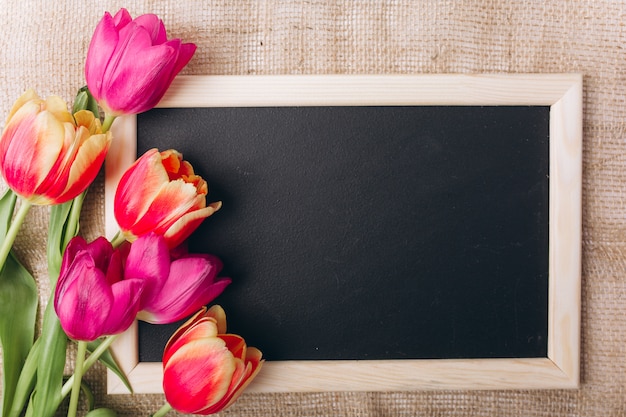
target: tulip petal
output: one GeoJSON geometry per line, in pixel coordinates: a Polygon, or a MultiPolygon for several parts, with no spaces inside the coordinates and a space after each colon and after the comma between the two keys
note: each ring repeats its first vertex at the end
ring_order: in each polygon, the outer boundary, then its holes
{"type": "Polygon", "coordinates": [[[167,401],[177,410],[186,413],[194,413],[218,402],[227,392],[235,367],[235,363],[231,354],[224,346],[224,342],[217,338],[211,338],[192,341],[181,347],[170,359],[168,363],[164,368],[163,383],[167,401]]]}
{"type": "Polygon", "coordinates": [[[173,60],[177,55],[177,51],[166,44],[152,46],[151,34],[134,21],[127,25],[119,32],[120,42],[111,59],[108,66],[103,88],[108,92],[104,105],[108,107],[109,113],[114,114],[121,114],[123,107],[125,113],[140,113],[153,107],[158,103],[153,100],[146,102],[146,98],[151,96],[153,89],[158,88],[165,83],[169,86],[169,78],[164,80],[163,74],[169,76],[175,64],[173,60]]]}
{"type": "Polygon", "coordinates": [[[227,393],[218,403],[199,411],[200,414],[207,415],[214,414],[229,407],[235,402],[245,389],[256,376],[260,370],[263,363],[261,359],[262,355],[258,349],[254,348],[249,348],[250,354],[246,357],[246,361],[236,360],[237,367],[232,377],[232,380],[227,393]]]}
{"type": "Polygon", "coordinates": [[[233,334],[220,334],[220,338],[224,341],[227,347],[234,357],[238,359],[245,360],[246,356],[246,350],[247,348],[245,340],[241,336],[233,334]]]}
{"type": "Polygon", "coordinates": [[[67,271],[71,265],[77,255],[81,251],[86,251],[88,247],[87,243],[81,236],[77,236],[72,238],[66,247],[64,252],[59,276],[62,277],[67,275],[67,271]]]}
{"type": "Polygon", "coordinates": [[[110,59],[118,44],[119,40],[119,34],[113,19],[109,13],[105,12],[104,16],[97,25],[89,46],[85,66],[85,76],[88,87],[91,93],[97,101],[103,100],[103,85],[102,81],[109,65],[110,59]]]}
{"type": "Polygon", "coordinates": [[[169,274],[170,268],[170,259],[168,249],[163,238],[153,233],[150,233],[136,240],[131,246],[125,266],[125,278],[139,278],[145,281],[144,298],[149,299],[156,296],[162,289],[163,284],[166,280],[169,274]]]}
{"type": "Polygon", "coordinates": [[[97,176],[103,164],[111,142],[112,136],[110,132],[105,134],[92,135],[83,143],[75,157],[67,175],[67,187],[56,197],[56,201],[68,201],[74,198],[87,189],[97,176]]]}
{"type": "Polygon", "coordinates": [[[175,75],[181,71],[189,62],[193,56],[197,48],[196,44],[190,43],[182,43],[180,46],[178,58],[174,70],[175,75]]]}
{"type": "MultiPolygon", "coordinates": [[[[172,335],[168,341],[164,350],[163,363],[167,362],[166,357],[171,354],[177,349],[173,349],[172,346],[175,343],[188,331],[196,326],[199,321],[206,320],[205,313],[207,312],[207,308],[203,306],[200,310],[191,317],[176,330],[172,335]]],[[[215,333],[214,336],[218,335],[217,334],[217,327],[214,322],[215,333]]]]}
{"type": "Polygon", "coordinates": [[[111,335],[121,333],[130,327],[133,322],[140,307],[140,299],[144,284],[143,280],[137,279],[129,279],[120,281],[111,286],[113,296],[111,309],[106,321],[103,325],[102,332],[105,335],[111,335]]]}
{"type": "Polygon", "coordinates": [[[217,304],[212,306],[206,311],[205,316],[212,318],[216,321],[217,325],[218,333],[221,334],[226,334],[227,329],[226,315],[224,309],[219,305],[217,304]]]}
{"type": "Polygon", "coordinates": [[[40,196],[42,201],[56,199],[66,187],[68,184],[68,175],[71,164],[80,146],[80,141],[89,136],[88,131],[84,128],[75,129],[73,124],[69,123],[64,123],[65,132],[62,147],[59,151],[53,166],[49,168],[43,180],[38,184],[33,194],[40,196]]]}
{"type": "Polygon", "coordinates": [[[192,319],[185,324],[176,335],[172,337],[168,342],[165,349],[162,361],[164,366],[166,365],[173,354],[186,344],[194,340],[215,338],[218,336],[217,325],[213,319],[204,317],[192,319]]]}
{"type": "Polygon", "coordinates": [[[69,113],[66,102],[61,98],[57,96],[48,96],[45,101],[45,110],[50,113],[61,123],[67,123],[74,124],[74,120],[73,116],[69,113]]]}
{"type": "Polygon", "coordinates": [[[6,124],[8,125],[8,123],[19,109],[24,106],[28,102],[34,100],[42,101],[33,89],[28,89],[19,97],[13,105],[6,120],[6,124]]]}
{"type": "Polygon", "coordinates": [[[160,286],[153,288],[151,293],[144,294],[143,311],[139,318],[154,324],[172,323],[188,316],[217,297],[232,280],[225,278],[215,279],[222,267],[222,263],[217,257],[210,255],[191,255],[175,260],[170,264],[169,273],[166,280],[162,281],[160,286]]]}
{"type": "Polygon", "coordinates": [[[132,227],[133,233],[138,236],[153,231],[162,235],[179,219],[189,211],[195,207],[196,201],[196,190],[194,186],[181,180],[163,183],[150,204],[145,214],[138,218],[137,222],[132,227]]]}
{"type": "Polygon", "coordinates": [[[5,179],[11,188],[20,195],[29,198],[47,175],[56,162],[63,145],[65,133],[65,127],[51,113],[44,111],[34,115],[33,111],[38,111],[39,107],[35,102],[28,102],[16,113],[2,135],[2,158],[0,162],[5,179]]]}
{"type": "Polygon", "coordinates": [[[231,379],[231,384],[230,384],[226,394],[216,403],[201,410],[197,410],[197,414],[208,415],[214,414],[224,409],[229,405],[236,400],[239,395],[243,390],[243,384],[245,381],[252,368],[250,364],[246,364],[241,360],[235,360],[236,368],[231,379]]]}
{"type": "Polygon", "coordinates": [[[115,25],[118,30],[122,28],[132,21],[132,18],[129,12],[125,8],[121,8],[115,15],[113,19],[115,25]]]}
{"type": "Polygon", "coordinates": [[[175,247],[179,245],[189,237],[206,218],[212,215],[222,207],[222,201],[209,204],[208,206],[201,209],[188,212],[182,216],[164,232],[164,237],[166,238],[169,247],[175,247]]]}
{"type": "Polygon", "coordinates": [[[150,35],[151,40],[153,45],[157,45],[165,43],[167,41],[166,30],[164,25],[161,19],[159,19],[157,15],[148,13],[137,17],[134,22],[145,29],[150,35]]]}
{"type": "Polygon", "coordinates": [[[150,149],[139,158],[123,175],[119,182],[114,199],[114,211],[115,217],[120,227],[124,230],[131,230],[138,218],[144,215],[148,208],[148,204],[154,197],[163,183],[169,181],[168,175],[161,162],[161,157],[157,149],[150,149]]]}
{"type": "Polygon", "coordinates": [[[122,260],[123,256],[119,250],[117,250],[112,253],[108,259],[108,265],[103,265],[103,270],[107,272],[105,274],[107,283],[112,286],[114,284],[120,281],[124,278],[124,265],[122,260]]]}
{"type": "MultiPolygon", "coordinates": [[[[80,250],[84,250],[88,253],[94,261],[95,267],[101,270],[105,270],[107,268],[110,258],[113,254],[114,250],[110,242],[104,237],[101,236],[87,244],[81,237],[78,241],[78,246],[80,250]],[[86,243],[82,244],[81,245],[81,240],[86,243]]],[[[74,242],[75,238],[70,241],[71,245],[74,242]]]]}
{"type": "Polygon", "coordinates": [[[64,330],[70,337],[78,340],[91,341],[101,336],[103,327],[106,322],[113,303],[113,296],[110,288],[107,284],[102,272],[96,268],[90,256],[83,252],[77,255],[65,276],[59,278],[55,300],[55,309],[64,330]]]}

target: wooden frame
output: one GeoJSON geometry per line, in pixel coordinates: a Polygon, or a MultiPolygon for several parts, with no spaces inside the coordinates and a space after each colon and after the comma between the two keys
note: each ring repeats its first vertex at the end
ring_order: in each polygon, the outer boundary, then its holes
{"type": "MultiPolygon", "coordinates": [[[[576,388],[579,384],[580,336],[582,133],[582,77],[578,74],[518,74],[514,75],[481,75],[281,76],[222,76],[178,77],[158,107],[292,106],[297,105],[519,105],[550,106],[550,164],[548,354],[545,358],[446,360],[302,361],[268,362],[248,390],[258,392],[435,390],[448,389],[539,389],[576,388]]],[[[112,196],[121,173],[136,159],[136,117],[126,116],[114,123],[114,141],[106,163],[106,222],[109,239],[117,230],[112,213],[112,196]]],[[[162,364],[138,362],[137,329],[136,324],[117,340],[111,349],[128,377],[135,393],[161,393],[162,364]]],[[[108,372],[108,393],[129,393],[117,376],[108,372]]]]}

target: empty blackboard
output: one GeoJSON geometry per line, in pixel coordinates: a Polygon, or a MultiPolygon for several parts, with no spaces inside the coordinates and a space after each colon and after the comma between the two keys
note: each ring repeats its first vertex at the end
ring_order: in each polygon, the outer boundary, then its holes
{"type": "MultiPolygon", "coordinates": [[[[542,360],[551,357],[551,318],[550,291],[553,272],[551,218],[554,196],[554,103],[457,103],[443,104],[378,102],[365,103],[254,105],[162,105],[135,118],[136,155],[150,148],[177,148],[210,184],[209,201],[222,200],[225,206],[201,226],[189,241],[192,251],[217,254],[225,263],[223,274],[232,277],[234,283],[215,301],[226,308],[230,331],[243,335],[250,345],[260,347],[269,363],[320,363],[422,361],[529,359],[542,360]]],[[[160,362],[163,346],[176,327],[138,324],[138,363],[160,362]]]]}
{"type": "MultiPolygon", "coordinates": [[[[174,136],[178,148],[209,183],[211,200],[223,200],[223,209],[199,228],[189,241],[191,251],[217,254],[225,263],[225,272],[234,282],[217,301],[227,310],[230,330],[245,337],[252,346],[261,346],[267,360],[543,357],[547,354],[549,159],[549,110],[548,106],[450,107],[343,107],[199,108],[156,109],[138,116],[137,143],[139,155],[151,148],[168,149],[174,136]]],[[[140,324],[140,360],[160,362],[164,345],[174,328],[140,324]]]]}

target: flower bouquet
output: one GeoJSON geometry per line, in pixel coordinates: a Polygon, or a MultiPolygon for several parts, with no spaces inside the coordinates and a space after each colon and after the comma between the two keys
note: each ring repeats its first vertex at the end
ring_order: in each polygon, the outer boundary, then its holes
{"type": "MultiPolygon", "coordinates": [[[[163,354],[163,388],[167,403],[153,415],[162,416],[172,409],[185,413],[211,415],[231,405],[263,366],[261,351],[247,346],[242,336],[227,333],[225,311],[218,305],[207,307],[228,285],[231,279],[220,277],[221,261],[213,255],[188,253],[185,242],[198,225],[221,208],[221,202],[207,203],[208,185],[178,151],[153,149],[138,158],[120,180],[115,197],[114,214],[121,231],[110,241],[103,237],[88,242],[79,235],[79,218],[85,194],[100,171],[113,138],[110,128],[117,116],[146,112],[160,101],[174,78],[192,58],[196,45],[168,38],[162,20],[150,13],[134,18],[123,8],[113,16],[106,12],[96,27],[87,54],[85,66],[86,87],[79,89],[71,111],[60,97],[41,98],[32,90],[26,91],[11,108],[0,141],[0,172],[8,188],[0,200],[0,339],[3,357],[3,392],[0,416],[53,416],[69,395],[68,416],[76,416],[81,391],[87,391],[81,376],[98,360],[125,379],[108,349],[112,342],[137,319],[158,325],[189,318],[169,339],[163,354]],[[40,335],[36,335],[38,292],[35,281],[11,249],[31,205],[51,205],[47,251],[49,278],[53,292],[45,310],[40,335]],[[69,343],[76,343],[76,355],[73,375],[64,376],[69,343]]],[[[115,411],[90,406],[87,416],[115,416],[115,411]]]]}

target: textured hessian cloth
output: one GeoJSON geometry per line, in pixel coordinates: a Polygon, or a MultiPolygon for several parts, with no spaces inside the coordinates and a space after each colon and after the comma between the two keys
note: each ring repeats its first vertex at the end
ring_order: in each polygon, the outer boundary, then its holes
{"type": "MultiPolygon", "coordinates": [[[[88,2],[71,0],[49,3],[30,0],[0,0],[0,111],[3,121],[16,98],[27,88],[33,88],[42,96],[56,94],[71,102],[78,87],[84,85],[83,64],[92,31],[104,12],[126,7],[133,16],[153,11],[164,19],[171,35],[198,44],[197,53],[183,74],[368,74],[581,72],[584,76],[583,276],[582,325],[582,385],[580,390],[534,391],[246,394],[225,414],[233,416],[547,416],[618,416],[626,414],[626,190],[626,39],[624,2],[611,0],[591,1],[455,0],[445,1],[383,0],[377,1],[287,0],[142,0],[88,2]]],[[[29,213],[25,228],[16,243],[17,254],[38,279],[44,306],[48,296],[45,251],[48,209],[36,208],[29,213]]],[[[98,406],[111,406],[123,416],[149,415],[164,402],[161,395],[105,396],[105,372],[99,365],[85,376],[98,397],[98,406]]],[[[83,217],[82,232],[89,239],[103,233],[103,180],[101,176],[90,190],[83,217]]]]}

